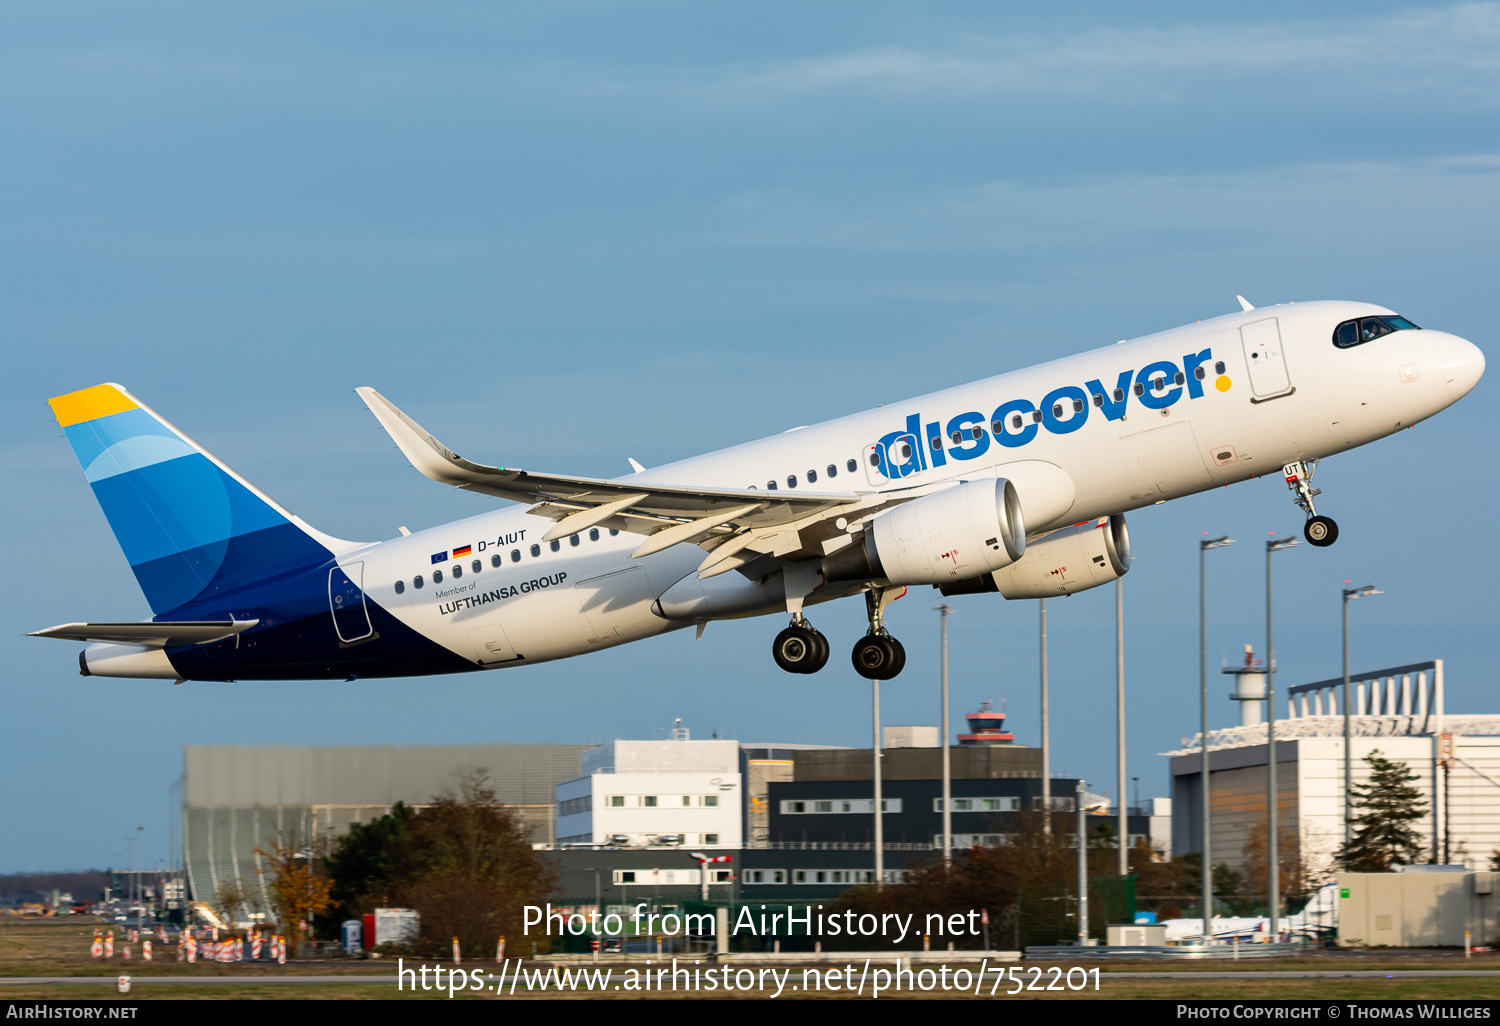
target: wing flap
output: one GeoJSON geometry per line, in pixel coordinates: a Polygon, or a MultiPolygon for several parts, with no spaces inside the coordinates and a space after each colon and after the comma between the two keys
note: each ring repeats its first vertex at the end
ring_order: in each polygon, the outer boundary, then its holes
{"type": "Polygon", "coordinates": [[[73,641],[133,644],[156,648],[206,644],[239,634],[259,623],[258,619],[246,620],[165,622],[90,623],[68,623],[32,633],[28,636],[55,638],[73,641]]]}

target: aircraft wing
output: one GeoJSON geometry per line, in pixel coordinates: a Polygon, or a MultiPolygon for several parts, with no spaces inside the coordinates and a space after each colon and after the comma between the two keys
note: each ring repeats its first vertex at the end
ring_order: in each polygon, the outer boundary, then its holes
{"type": "MultiPolygon", "coordinates": [[[[356,390],[414,467],[432,480],[513,501],[535,504],[529,512],[558,521],[542,540],[549,540],[602,524],[652,536],[633,553],[639,557],[681,542],[693,542],[706,548],[728,543],[744,549],[777,530],[821,519],[834,511],[860,505],[864,497],[853,493],[777,492],[748,489],[703,488],[553,475],[474,463],[454,453],[373,388],[363,387],[356,390]]],[[[728,556],[728,552],[710,553],[710,559],[728,556]]]]}
{"type": "Polygon", "coordinates": [[[260,621],[251,620],[165,622],[87,623],[71,623],[31,632],[29,636],[56,638],[75,641],[133,644],[156,648],[208,643],[236,635],[256,625],[260,621]]]}

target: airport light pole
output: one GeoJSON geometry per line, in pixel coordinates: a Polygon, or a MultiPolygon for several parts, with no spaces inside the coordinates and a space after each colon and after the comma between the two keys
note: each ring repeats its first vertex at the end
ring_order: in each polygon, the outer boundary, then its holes
{"type": "Polygon", "coordinates": [[[1043,831],[1046,836],[1051,835],[1053,814],[1050,783],[1050,739],[1048,661],[1046,601],[1043,597],[1039,602],[1040,690],[1040,726],[1041,734],[1043,831]]]}
{"type": "Polygon", "coordinates": [[[949,744],[950,714],[949,703],[948,616],[954,610],[948,604],[941,604],[934,609],[940,613],[941,629],[941,711],[940,742],[942,757],[942,860],[945,867],[951,866],[952,833],[951,806],[951,768],[949,744]]]}
{"type": "Polygon", "coordinates": [[[1349,704],[1350,692],[1349,647],[1349,602],[1355,598],[1383,594],[1372,586],[1342,589],[1342,661],[1343,673],[1341,702],[1343,715],[1345,845],[1352,844],[1352,770],[1351,747],[1352,742],[1351,719],[1349,704]]]}
{"type": "Polygon", "coordinates": [[[1117,843],[1119,876],[1128,876],[1128,811],[1126,803],[1127,784],[1125,720],[1124,654],[1123,597],[1123,578],[1116,578],[1116,688],[1117,710],[1117,754],[1118,832],[1117,843]]]}
{"type": "Polygon", "coordinates": [[[1089,937],[1088,918],[1087,835],[1085,801],[1085,781],[1080,779],[1077,783],[1075,800],[1077,820],[1078,868],[1078,942],[1081,947],[1089,937]]]}
{"type": "Polygon", "coordinates": [[[873,832],[875,885],[877,889],[883,889],[883,861],[882,752],[879,680],[872,680],[873,724],[873,805],[874,828],[873,832]]]}
{"type": "Polygon", "coordinates": [[[1282,539],[1268,539],[1266,543],[1266,620],[1267,642],[1266,669],[1267,693],[1267,768],[1268,827],[1267,852],[1269,934],[1273,943],[1279,932],[1279,904],[1280,900],[1278,827],[1275,722],[1276,713],[1274,675],[1276,671],[1274,652],[1272,582],[1272,556],[1275,552],[1301,545],[1300,540],[1294,536],[1282,539]]]}
{"type": "Polygon", "coordinates": [[[1206,652],[1206,552],[1236,543],[1226,535],[1218,538],[1200,540],[1200,711],[1201,773],[1200,798],[1202,837],[1202,890],[1203,944],[1211,943],[1213,907],[1211,843],[1211,791],[1209,741],[1209,715],[1206,652]]]}

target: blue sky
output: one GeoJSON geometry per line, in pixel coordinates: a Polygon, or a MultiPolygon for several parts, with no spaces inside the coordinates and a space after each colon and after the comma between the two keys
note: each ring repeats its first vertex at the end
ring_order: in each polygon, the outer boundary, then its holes
{"type": "MultiPolygon", "coordinates": [[[[375,385],[460,452],[494,463],[600,476],[658,463],[1234,309],[1236,292],[1258,304],[1327,298],[1371,300],[1491,348],[1500,212],[1500,5],[1269,4],[1236,12],[1187,4],[1056,4],[1040,15],[983,4],[138,4],[55,3],[0,7],[0,329],[6,352],[0,462],[8,485],[0,538],[11,585],[0,594],[7,739],[0,749],[0,872],[109,865],[138,824],[147,860],[166,858],[168,796],[185,744],[575,742],[651,736],[679,715],[700,735],[868,745],[868,689],[841,660],[811,680],[783,675],[768,658],[776,618],[723,624],[522,672],[392,682],[183,685],[78,678],[74,646],[22,636],[52,623],[150,615],[44,400],[103,380],[118,380],[291,509],[332,534],[371,539],[484,511],[493,501],[431,484],[408,467],[352,391],[375,385]]],[[[1278,555],[1277,639],[1284,684],[1338,673],[1338,591],[1346,577],[1387,591],[1355,607],[1356,666],[1447,659],[1450,710],[1494,712],[1487,646],[1496,626],[1492,382],[1417,429],[1322,464],[1320,507],[1341,521],[1339,544],[1278,555]]],[[[1264,638],[1262,538],[1300,527],[1286,489],[1265,479],[1131,515],[1137,562],[1127,581],[1130,766],[1145,795],[1166,793],[1165,751],[1196,725],[1196,538],[1228,532],[1242,544],[1211,556],[1210,663],[1264,638]]],[[[1113,792],[1113,594],[1106,588],[1052,604],[1055,766],[1113,792]]],[[[1036,742],[1036,604],[965,597],[950,626],[957,707],[1004,696],[1020,741],[1036,742]]],[[[891,614],[911,662],[884,694],[887,722],[936,722],[936,593],[914,590],[891,614]]],[[[818,613],[840,653],[862,628],[858,602],[818,613]]],[[[1215,723],[1236,714],[1215,680],[1215,723]]]]}

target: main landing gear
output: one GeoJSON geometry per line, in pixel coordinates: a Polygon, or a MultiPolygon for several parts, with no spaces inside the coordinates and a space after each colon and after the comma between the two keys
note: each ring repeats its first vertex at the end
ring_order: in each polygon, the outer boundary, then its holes
{"type": "Polygon", "coordinates": [[[778,666],[787,672],[808,674],[817,672],[825,666],[830,656],[830,646],[825,636],[812,627],[805,617],[798,614],[789,626],[778,634],[773,643],[773,657],[778,666]]]}
{"type": "MultiPolygon", "coordinates": [[[[885,606],[905,592],[903,588],[875,588],[865,593],[870,624],[869,633],[854,644],[851,657],[854,669],[860,676],[874,680],[891,680],[901,673],[906,661],[905,647],[884,628],[882,615],[885,606]]],[[[826,638],[812,626],[801,613],[793,614],[792,623],[777,635],[773,643],[773,658],[778,666],[787,672],[805,674],[815,673],[824,668],[830,656],[830,646],[826,638]]]]}
{"type": "Polygon", "coordinates": [[[1320,489],[1313,488],[1310,483],[1316,468],[1317,460],[1306,461],[1295,461],[1284,466],[1283,471],[1288,486],[1295,494],[1295,503],[1308,515],[1303,531],[1305,540],[1312,545],[1318,547],[1330,546],[1338,539],[1339,527],[1332,518],[1317,514],[1312,498],[1322,493],[1320,489]]]}
{"type": "Polygon", "coordinates": [[[870,631],[854,645],[851,655],[853,667],[860,676],[873,680],[890,680],[898,676],[904,667],[906,659],[904,648],[899,641],[889,634],[883,623],[883,610],[890,602],[904,594],[905,588],[872,588],[865,593],[870,631]]]}

